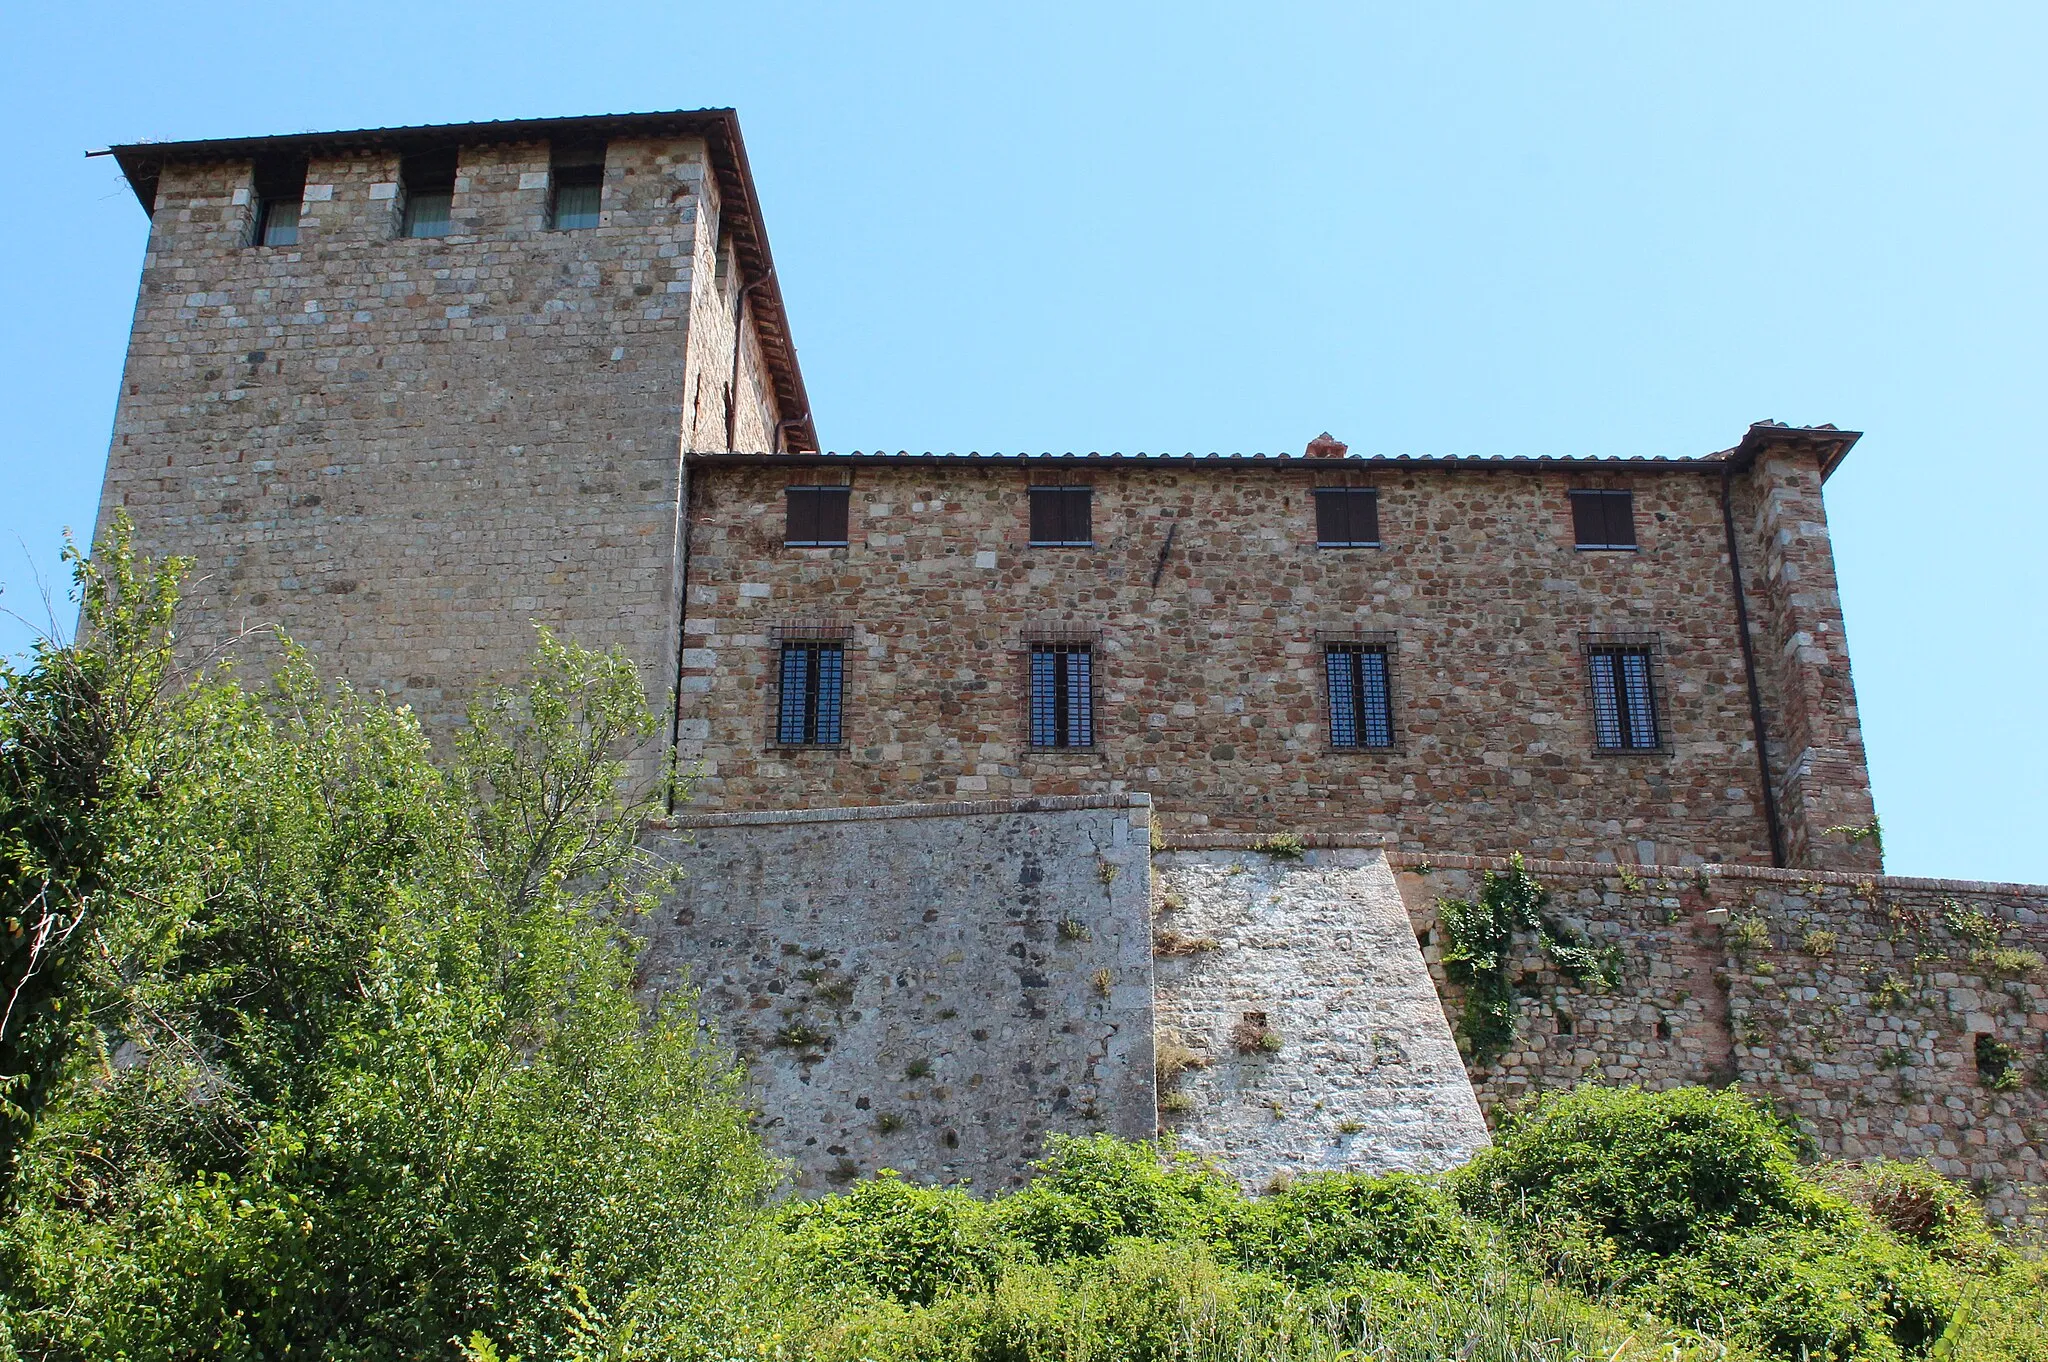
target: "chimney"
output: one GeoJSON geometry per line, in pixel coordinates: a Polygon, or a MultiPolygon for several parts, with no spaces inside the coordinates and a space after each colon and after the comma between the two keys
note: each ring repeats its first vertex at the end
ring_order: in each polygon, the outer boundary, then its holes
{"type": "Polygon", "coordinates": [[[1338,459],[1344,457],[1348,450],[1348,445],[1336,439],[1327,431],[1309,441],[1305,451],[1305,457],[1319,459],[1338,459]]]}

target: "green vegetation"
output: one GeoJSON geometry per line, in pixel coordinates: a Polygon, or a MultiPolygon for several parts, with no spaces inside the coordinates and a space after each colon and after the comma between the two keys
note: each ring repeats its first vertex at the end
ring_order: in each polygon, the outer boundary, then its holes
{"type": "MultiPolygon", "coordinates": [[[[484,697],[445,769],[406,712],[322,685],[293,653],[264,688],[174,670],[169,635],[176,574],[135,575],[117,543],[104,572],[80,563],[85,639],[0,676],[0,989],[12,1004],[0,1017],[0,1360],[581,1362],[753,1358],[781,1362],[1258,1359],[1262,1362],[1683,1362],[1692,1359],[2048,1359],[2048,1269],[1994,1244],[1969,1193],[1920,1165],[1802,1168],[1791,1135],[1761,1108],[1730,1092],[1583,1089],[1549,1096],[1504,1122],[1493,1147],[1453,1174],[1280,1178],[1259,1198],[1172,1145],[1054,1137],[1027,1186],[986,1199],[884,1173],[817,1200],[775,1201],[781,1178],[749,1127],[733,1065],[701,1035],[690,996],[639,997],[631,925],[672,883],[639,849],[639,825],[664,791],[630,791],[620,758],[651,731],[633,666],[543,636],[530,684],[484,697]]],[[[1161,1038],[1162,1083],[1207,1057],[1161,1038]]],[[[784,1043],[821,1044],[823,1035],[789,1019],[784,1043]]],[[[885,1111],[875,1129],[906,1130],[910,1117],[885,1111]]]]}
{"type": "Polygon", "coordinates": [[[1505,872],[1486,872],[1478,902],[1441,898],[1437,904],[1447,940],[1441,959],[1451,979],[1465,991],[1460,1034],[1475,1059],[1485,1062],[1508,1048],[1519,1033],[1519,1013],[1513,980],[1518,932],[1530,933],[1551,964],[1573,982],[1597,991],[1612,989],[1620,980],[1623,956],[1617,946],[1594,946],[1582,934],[1548,914],[1549,892],[1527,872],[1518,853],[1505,872]]]}

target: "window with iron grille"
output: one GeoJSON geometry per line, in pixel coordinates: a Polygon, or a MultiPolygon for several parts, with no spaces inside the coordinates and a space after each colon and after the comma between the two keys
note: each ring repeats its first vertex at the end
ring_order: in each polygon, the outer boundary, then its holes
{"type": "Polygon", "coordinates": [[[1331,744],[1335,748],[1381,748],[1393,746],[1389,650],[1384,644],[1326,643],[1324,650],[1331,744]]]}
{"type": "Polygon", "coordinates": [[[1033,545],[1060,546],[1092,546],[1092,488],[1087,486],[1033,486],[1028,489],[1029,501],[1029,542],[1033,545]]]}
{"type": "Polygon", "coordinates": [[[400,180],[404,198],[399,234],[408,238],[432,238],[447,236],[452,228],[452,201],[457,165],[456,152],[451,150],[407,156],[401,162],[400,180]]]}
{"type": "Polygon", "coordinates": [[[1318,546],[1323,547],[1379,547],[1377,489],[1358,487],[1319,487],[1315,489],[1318,546]]]}
{"type": "Polygon", "coordinates": [[[835,640],[786,641],[782,644],[777,725],[777,742],[789,746],[837,746],[842,740],[842,707],[844,684],[844,642],[835,640]]]}
{"type": "Polygon", "coordinates": [[[1585,550],[1636,549],[1637,543],[1633,515],[1633,494],[1628,491],[1600,490],[1574,490],[1569,493],[1572,507],[1576,549],[1585,550]]]}
{"type": "Polygon", "coordinates": [[[795,486],[786,489],[786,526],[785,545],[790,546],[842,546],[848,543],[850,486],[795,486]]]}
{"type": "Polygon", "coordinates": [[[1663,749],[1663,735],[1659,724],[1656,667],[1657,645],[1651,640],[1623,642],[1603,641],[1596,636],[1585,642],[1597,748],[1613,751],[1655,751],[1663,749]]]}
{"type": "Polygon", "coordinates": [[[1085,748],[1094,746],[1092,645],[1069,643],[1033,643],[1030,648],[1030,745],[1035,748],[1085,748]]]}

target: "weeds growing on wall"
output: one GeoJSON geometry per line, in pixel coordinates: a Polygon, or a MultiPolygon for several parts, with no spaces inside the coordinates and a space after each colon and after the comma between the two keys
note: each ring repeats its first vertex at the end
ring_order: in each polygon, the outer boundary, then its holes
{"type": "Polygon", "coordinates": [[[1517,1036],[1519,1016],[1513,986],[1517,933],[1530,933],[1549,962],[1575,983],[1602,992],[1619,984],[1622,959],[1619,947],[1594,945],[1582,934],[1548,914],[1549,892],[1528,873],[1518,853],[1504,872],[1486,872],[1478,902],[1440,898],[1438,906],[1447,941],[1441,958],[1452,980],[1466,991],[1460,1031],[1475,1058],[1483,1062],[1504,1051],[1517,1036]]]}

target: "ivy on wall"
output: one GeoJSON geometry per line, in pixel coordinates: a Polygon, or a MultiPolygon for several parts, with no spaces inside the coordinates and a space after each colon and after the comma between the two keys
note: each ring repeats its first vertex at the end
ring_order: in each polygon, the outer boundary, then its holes
{"type": "Polygon", "coordinates": [[[1447,940],[1442,959],[1449,977],[1463,988],[1465,1000],[1460,1030],[1475,1059],[1484,1062],[1503,1052],[1517,1036],[1519,1015],[1514,996],[1513,977],[1517,933],[1531,933],[1549,962],[1575,983],[1602,992],[1619,984],[1622,958],[1619,947],[1597,945],[1547,912],[1551,895],[1526,869],[1518,853],[1504,872],[1486,872],[1478,901],[1439,899],[1438,910],[1447,940]]]}

